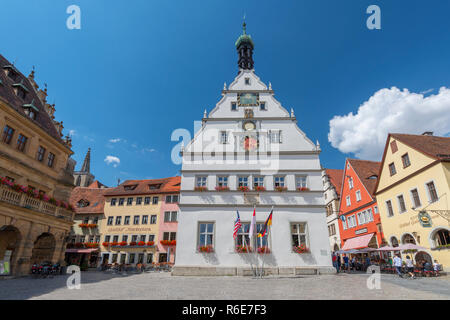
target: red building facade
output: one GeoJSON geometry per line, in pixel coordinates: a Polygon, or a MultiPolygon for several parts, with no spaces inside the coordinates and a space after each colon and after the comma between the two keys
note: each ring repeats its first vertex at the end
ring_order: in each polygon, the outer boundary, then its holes
{"type": "Polygon", "coordinates": [[[342,187],[341,188],[341,197],[339,211],[339,227],[341,242],[341,248],[344,250],[366,248],[364,247],[378,248],[385,244],[381,225],[380,216],[374,193],[381,163],[371,161],[352,159],[347,159],[345,165],[342,187]]]}

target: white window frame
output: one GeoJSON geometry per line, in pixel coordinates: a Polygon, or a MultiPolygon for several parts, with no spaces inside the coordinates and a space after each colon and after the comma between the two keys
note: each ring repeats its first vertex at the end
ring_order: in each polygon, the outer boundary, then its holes
{"type": "Polygon", "coordinates": [[[432,180],[426,181],[424,184],[424,185],[426,192],[428,200],[428,203],[432,203],[440,201],[439,200],[439,195],[437,187],[435,182],[432,178],[432,180]],[[435,201],[432,201],[430,191],[427,184],[429,183],[433,183],[437,198],[435,201]]]}
{"type": "Polygon", "coordinates": [[[284,176],[274,176],[274,188],[279,187],[285,187],[286,185],[286,176],[282,175],[284,176]],[[276,185],[277,181],[278,178],[279,180],[279,184],[278,186],[276,185]]]}
{"type": "Polygon", "coordinates": [[[228,187],[228,180],[229,176],[225,175],[218,175],[217,178],[217,186],[222,187],[228,187]]]}
{"type": "Polygon", "coordinates": [[[350,195],[347,195],[346,198],[346,205],[347,207],[351,206],[351,202],[350,195]]]}
{"type": "Polygon", "coordinates": [[[199,221],[197,227],[198,228],[197,233],[197,249],[198,251],[198,247],[208,245],[208,243],[207,238],[208,240],[208,235],[212,234],[212,243],[210,244],[214,249],[215,245],[215,231],[216,225],[214,221],[199,221]],[[205,235],[205,243],[201,243],[200,240],[201,233],[205,235]],[[201,224],[205,224],[205,232],[202,233],[200,232],[200,228],[201,224]],[[208,231],[208,224],[212,224],[213,225],[213,229],[212,232],[208,231]]]}
{"type": "Polygon", "coordinates": [[[290,224],[290,228],[291,248],[292,252],[295,244],[294,245],[293,235],[295,235],[298,237],[298,241],[299,245],[301,244],[300,240],[300,236],[304,235],[305,239],[305,246],[309,248],[310,245],[309,240],[309,232],[308,223],[305,221],[300,221],[298,222],[291,222],[290,224]],[[300,228],[298,226],[297,228],[297,233],[293,233],[292,226],[295,225],[302,225],[300,224],[304,224],[304,233],[299,232],[300,228]]]}
{"type": "Polygon", "coordinates": [[[353,178],[351,176],[348,180],[349,188],[349,190],[352,190],[354,186],[353,182],[353,178]]]}
{"type": "Polygon", "coordinates": [[[204,175],[200,176],[196,176],[195,179],[196,187],[206,187],[207,183],[207,176],[203,176],[204,175]]]}
{"type": "Polygon", "coordinates": [[[264,186],[264,176],[253,176],[253,185],[254,187],[259,186],[265,187],[264,186]],[[261,180],[263,181],[260,181],[261,180]]]}
{"type": "Polygon", "coordinates": [[[399,194],[395,197],[397,198],[397,202],[399,211],[399,214],[401,214],[407,211],[407,207],[405,198],[403,194],[399,194]],[[403,198],[403,202],[404,204],[405,210],[402,210],[400,199],[401,196],[403,198]]]}
{"type": "Polygon", "coordinates": [[[281,144],[282,142],[282,130],[269,130],[269,142],[272,144],[281,144]]]}
{"type": "Polygon", "coordinates": [[[418,188],[419,187],[414,187],[409,190],[411,202],[413,206],[414,209],[422,207],[423,205],[418,188]],[[418,198],[420,203],[419,206],[416,206],[416,205],[413,194],[412,190],[416,190],[417,192],[418,198]]]}
{"type": "Polygon", "coordinates": [[[245,186],[249,187],[250,177],[251,176],[238,176],[237,183],[237,188],[241,187],[239,186],[245,186]],[[241,179],[246,179],[246,181],[242,180],[242,185],[241,184],[241,179]]]}
{"type": "Polygon", "coordinates": [[[358,189],[355,193],[356,197],[356,201],[358,202],[361,201],[362,197],[361,199],[361,191],[359,190],[358,189]]]}
{"type": "Polygon", "coordinates": [[[386,208],[387,212],[387,217],[393,217],[395,214],[392,201],[393,200],[389,199],[385,201],[386,208]],[[390,213],[389,209],[388,202],[390,202],[392,211],[392,216],[390,213]]]}
{"type": "Polygon", "coordinates": [[[308,188],[308,177],[305,175],[296,175],[295,178],[296,188],[302,188],[300,187],[308,188]],[[304,185],[303,183],[304,181],[304,185]]]}
{"type": "Polygon", "coordinates": [[[219,132],[219,140],[220,144],[228,144],[228,132],[225,130],[223,130],[219,132]]]}

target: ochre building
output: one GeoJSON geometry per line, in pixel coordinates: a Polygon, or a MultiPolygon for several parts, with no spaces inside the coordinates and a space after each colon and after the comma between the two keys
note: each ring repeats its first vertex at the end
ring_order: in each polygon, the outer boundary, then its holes
{"type": "Polygon", "coordinates": [[[63,124],[54,119],[55,106],[46,103],[47,89],[40,90],[34,79],[34,69],[27,78],[12,64],[0,55],[0,174],[0,275],[21,275],[29,273],[33,262],[60,262],[64,259],[65,241],[73,222],[73,213],[67,204],[73,187],[73,171],[75,162],[71,157],[71,141],[69,137],[62,138],[63,124]]]}

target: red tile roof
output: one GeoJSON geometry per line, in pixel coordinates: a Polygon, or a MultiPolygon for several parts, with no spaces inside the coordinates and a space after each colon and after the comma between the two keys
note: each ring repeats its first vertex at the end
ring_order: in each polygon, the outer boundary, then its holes
{"type": "Polygon", "coordinates": [[[103,213],[105,200],[104,196],[106,192],[112,188],[97,188],[93,187],[94,183],[87,187],[77,187],[73,189],[70,198],[69,203],[74,207],[77,214],[82,214],[103,213]],[[81,200],[85,200],[89,202],[89,206],[85,207],[78,207],[78,202],[81,200]]]}
{"type": "Polygon", "coordinates": [[[91,183],[88,187],[89,188],[109,188],[97,180],[95,180],[95,181],[91,183]]]}
{"type": "Polygon", "coordinates": [[[120,185],[114,188],[110,188],[108,192],[105,194],[106,196],[135,195],[151,194],[170,193],[179,193],[180,189],[181,177],[177,176],[168,178],[145,180],[127,180],[120,185]],[[154,189],[150,189],[150,186],[154,186],[159,188],[154,189]]]}
{"type": "Polygon", "coordinates": [[[450,137],[444,137],[424,135],[400,134],[394,133],[389,136],[403,143],[436,159],[441,160],[450,160],[450,137]]]}
{"type": "Polygon", "coordinates": [[[338,197],[340,197],[340,195],[342,183],[344,171],[343,169],[325,169],[326,173],[326,174],[329,178],[331,183],[335,188],[338,197]]]}
{"type": "Polygon", "coordinates": [[[347,159],[352,167],[367,190],[372,197],[374,194],[376,185],[378,180],[379,172],[381,166],[381,162],[378,162],[366,160],[352,159],[347,159]]]}
{"type": "Polygon", "coordinates": [[[18,77],[16,81],[14,81],[7,76],[4,71],[4,67],[13,65],[4,57],[0,53],[0,79],[2,83],[0,86],[0,99],[6,102],[10,107],[29,120],[39,126],[52,137],[65,146],[65,145],[54,125],[52,120],[46,111],[44,106],[37,95],[33,86],[29,79],[14,67],[14,70],[18,73],[18,77]],[[33,105],[39,109],[38,113],[35,120],[32,119],[25,114],[23,106],[25,104],[29,104],[33,101],[33,105]],[[15,94],[12,85],[18,83],[22,83],[28,90],[25,100],[23,100],[15,94]]]}

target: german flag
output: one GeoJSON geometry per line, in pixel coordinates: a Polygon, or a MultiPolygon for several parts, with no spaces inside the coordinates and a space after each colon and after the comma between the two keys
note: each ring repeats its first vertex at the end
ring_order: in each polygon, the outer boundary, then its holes
{"type": "Polygon", "coordinates": [[[271,226],[272,222],[272,217],[273,209],[272,209],[263,227],[263,228],[257,236],[260,237],[264,237],[266,235],[268,228],[268,226],[271,226]]]}

